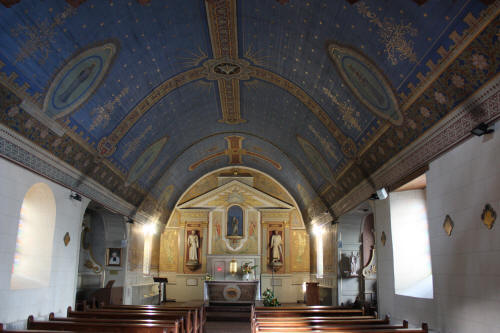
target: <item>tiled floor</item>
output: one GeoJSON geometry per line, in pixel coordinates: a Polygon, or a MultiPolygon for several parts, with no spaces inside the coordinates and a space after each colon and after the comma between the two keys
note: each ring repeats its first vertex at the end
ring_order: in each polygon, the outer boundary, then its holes
{"type": "Polygon", "coordinates": [[[205,332],[208,333],[250,333],[251,329],[250,328],[250,322],[234,322],[212,321],[207,321],[205,325],[205,332]]]}

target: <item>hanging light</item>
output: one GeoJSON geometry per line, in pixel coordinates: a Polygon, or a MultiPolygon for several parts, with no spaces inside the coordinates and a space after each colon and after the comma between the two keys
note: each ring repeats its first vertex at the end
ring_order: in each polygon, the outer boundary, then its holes
{"type": "Polygon", "coordinates": [[[236,274],[238,269],[237,264],[237,263],[236,259],[233,258],[230,262],[229,267],[229,271],[231,275],[235,275],[236,274]]]}

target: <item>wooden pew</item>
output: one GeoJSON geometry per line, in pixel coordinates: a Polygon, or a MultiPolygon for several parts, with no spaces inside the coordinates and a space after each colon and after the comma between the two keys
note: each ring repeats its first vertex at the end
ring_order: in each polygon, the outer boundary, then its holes
{"type": "Polygon", "coordinates": [[[121,319],[97,318],[75,318],[59,317],[55,317],[54,313],[49,313],[49,321],[64,322],[75,322],[98,323],[96,324],[103,323],[116,323],[139,324],[155,324],[169,326],[173,325],[177,321],[179,321],[179,332],[183,332],[182,326],[182,322],[178,319],[174,320],[162,320],[140,319],[127,319],[129,318],[121,319]]]}
{"type": "Polygon", "coordinates": [[[179,320],[176,320],[172,323],[159,324],[155,323],[142,324],[128,323],[126,321],[118,322],[95,322],[57,321],[35,321],[33,316],[29,316],[27,326],[28,330],[76,331],[80,331],[128,333],[180,333],[179,326],[179,320]]]}
{"type": "Polygon", "coordinates": [[[284,332],[290,330],[294,332],[308,332],[312,330],[317,331],[334,331],[357,330],[367,330],[374,331],[392,329],[399,329],[408,328],[408,321],[403,321],[402,325],[391,325],[388,323],[384,323],[385,320],[374,323],[369,321],[345,321],[341,324],[334,321],[324,320],[324,318],[318,319],[312,319],[306,318],[309,320],[299,321],[291,321],[287,320],[283,321],[267,321],[269,322],[257,321],[255,328],[255,332],[261,332],[280,331],[284,332]]]}
{"type": "Polygon", "coordinates": [[[336,333],[366,333],[370,332],[379,333],[428,333],[428,326],[424,323],[421,328],[379,328],[376,326],[368,326],[361,328],[357,328],[357,326],[333,327],[326,327],[314,326],[301,328],[289,327],[276,328],[274,327],[260,329],[257,327],[256,333],[301,333],[305,332],[336,333]]]}
{"type": "Polygon", "coordinates": [[[67,315],[68,318],[91,318],[114,319],[130,320],[131,319],[154,320],[179,320],[180,324],[180,332],[194,333],[192,323],[193,314],[190,310],[180,311],[171,311],[165,312],[141,310],[124,310],[104,309],[100,309],[84,311],[74,311],[68,306],[67,315]]]}
{"type": "Polygon", "coordinates": [[[358,309],[331,309],[311,308],[305,307],[301,309],[278,308],[268,309],[270,308],[264,309],[258,308],[254,309],[254,314],[258,313],[260,317],[270,316],[275,317],[280,316],[284,316],[288,317],[293,316],[325,316],[329,317],[342,316],[363,316],[362,310],[358,309]]]}
{"type": "MultiPolygon", "coordinates": [[[[13,333],[60,333],[60,331],[46,330],[10,330],[4,329],[3,324],[0,323],[0,332],[13,333]]],[[[76,333],[78,332],[72,331],[65,331],[65,333],[76,333]]]]}
{"type": "Polygon", "coordinates": [[[203,302],[189,302],[193,305],[171,303],[167,305],[105,305],[103,304],[101,308],[104,309],[129,310],[137,310],[160,311],[185,311],[189,310],[193,311],[193,324],[194,332],[201,333],[203,332],[203,329],[206,322],[206,310],[205,306],[203,302]]]}

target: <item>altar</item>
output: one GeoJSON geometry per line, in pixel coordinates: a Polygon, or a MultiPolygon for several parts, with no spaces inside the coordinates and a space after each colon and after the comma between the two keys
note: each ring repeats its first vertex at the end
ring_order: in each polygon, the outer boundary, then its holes
{"type": "Polygon", "coordinates": [[[260,268],[258,264],[260,263],[260,256],[256,255],[207,255],[207,272],[215,280],[209,281],[205,281],[204,286],[204,299],[212,304],[229,303],[237,303],[250,304],[254,303],[256,299],[260,299],[260,268]],[[241,271],[242,264],[249,264],[256,267],[252,273],[248,276],[249,280],[245,280],[244,276],[241,271]],[[238,268],[237,273],[231,274],[229,270],[230,263],[234,260],[238,268]]]}
{"type": "Polygon", "coordinates": [[[209,304],[231,303],[248,304],[253,304],[255,301],[259,281],[205,281],[205,286],[209,304]]]}

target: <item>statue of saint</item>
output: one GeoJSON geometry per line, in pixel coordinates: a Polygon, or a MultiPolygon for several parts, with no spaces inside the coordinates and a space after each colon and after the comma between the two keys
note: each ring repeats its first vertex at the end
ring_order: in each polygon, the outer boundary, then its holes
{"type": "Polygon", "coordinates": [[[232,234],[230,235],[234,236],[237,236],[238,234],[238,226],[239,222],[237,217],[235,216],[234,215],[231,224],[232,222],[232,234]]]}
{"type": "Polygon", "coordinates": [[[270,247],[271,247],[272,262],[281,262],[281,258],[283,254],[282,247],[282,239],[281,235],[276,232],[276,230],[274,230],[271,239],[270,247]]]}
{"type": "Polygon", "coordinates": [[[358,268],[359,260],[359,256],[353,252],[351,255],[350,262],[351,270],[351,274],[352,276],[356,276],[359,274],[357,274],[359,267],[358,268]]]}
{"type": "Polygon", "coordinates": [[[194,261],[198,262],[198,255],[197,250],[199,246],[199,239],[195,231],[196,230],[192,230],[190,235],[188,237],[189,257],[189,261],[194,261]]]}

